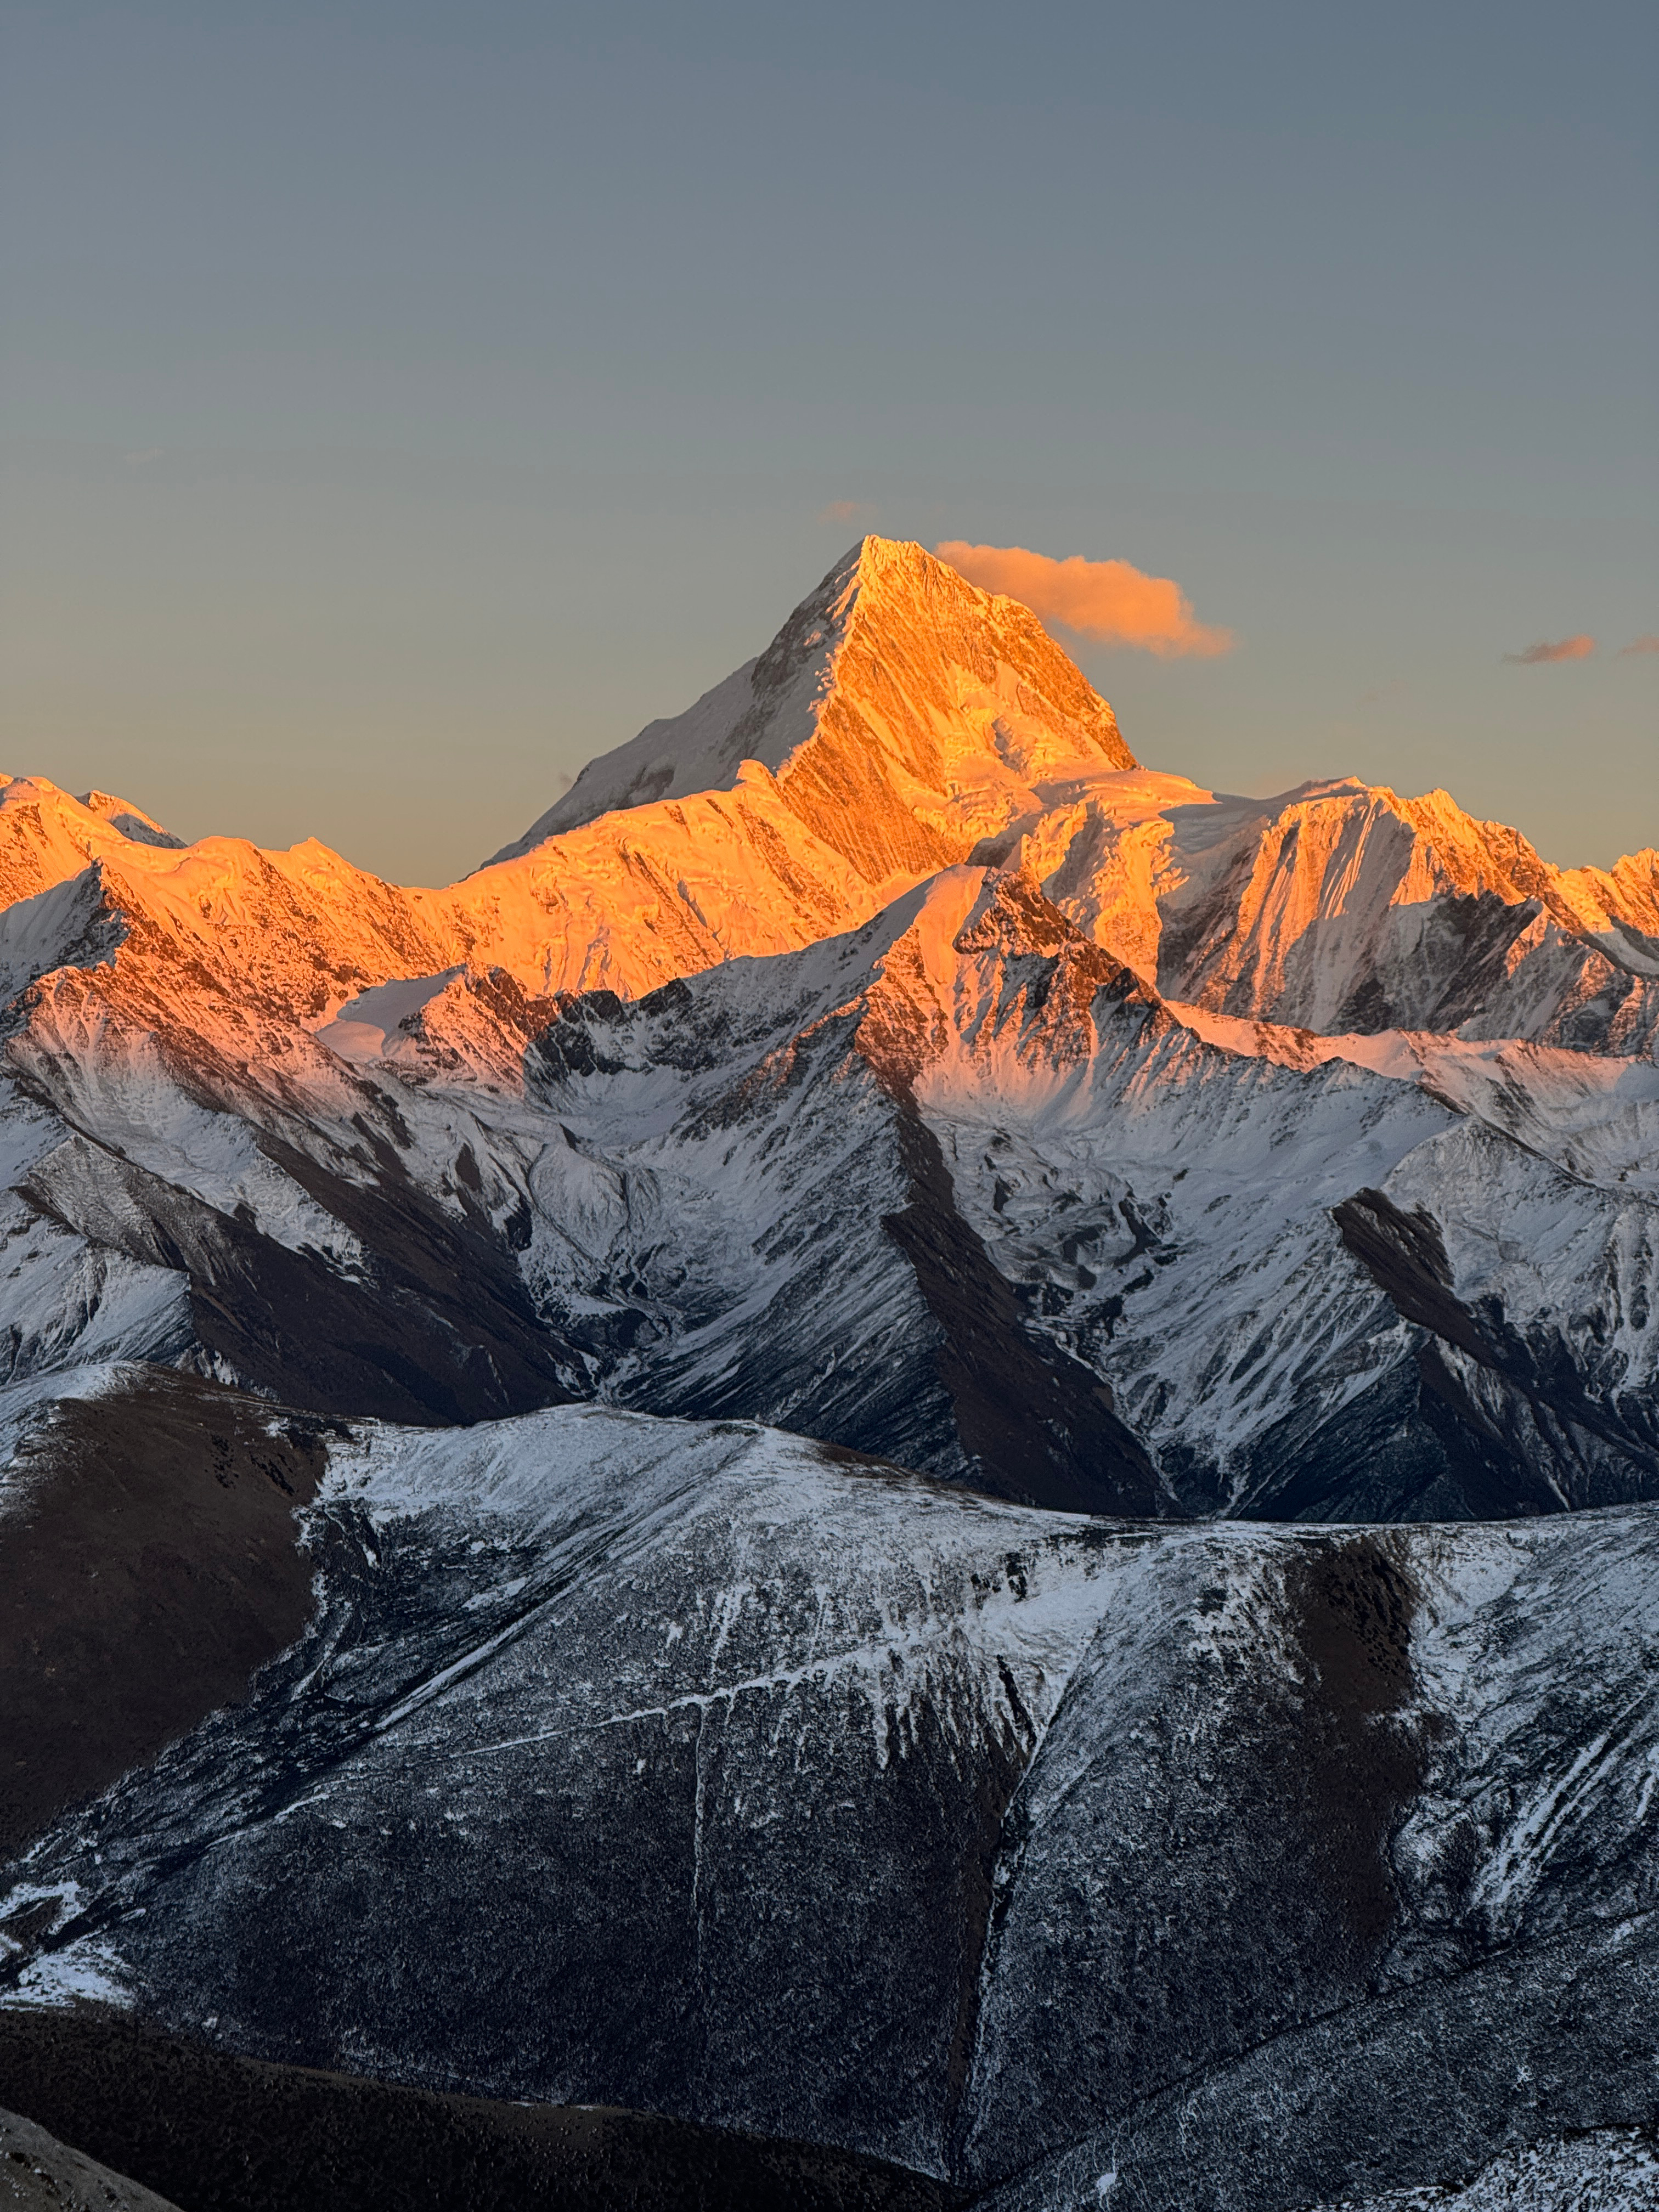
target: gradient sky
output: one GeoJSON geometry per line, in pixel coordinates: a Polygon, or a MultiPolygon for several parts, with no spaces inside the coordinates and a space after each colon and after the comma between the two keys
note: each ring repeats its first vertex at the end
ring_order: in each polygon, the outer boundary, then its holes
{"type": "Polygon", "coordinates": [[[311,834],[401,881],[446,881],[524,829],[586,758],[683,706],[753,653],[861,530],[1127,561],[1180,582],[1200,620],[1237,634],[1224,658],[1166,659],[1062,638],[1109,699],[1139,757],[1221,787],[1262,793],[1347,770],[1413,792],[1441,783],[1565,863],[1659,842],[1659,653],[1619,650],[1659,627],[1655,259],[1659,14],[1644,5],[1042,4],[175,4],[0,6],[1,428],[0,630],[5,767],[122,792],[189,836],[227,830],[278,846],[311,834]],[[1528,665],[1503,656],[1585,633],[1595,653],[1528,665]]]}

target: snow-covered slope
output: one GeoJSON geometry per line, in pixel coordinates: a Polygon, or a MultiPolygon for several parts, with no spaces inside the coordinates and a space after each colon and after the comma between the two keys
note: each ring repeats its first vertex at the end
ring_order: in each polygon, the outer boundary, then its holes
{"type": "MultiPolygon", "coordinates": [[[[737,963],[629,1005],[601,997],[570,1004],[534,1047],[531,1091],[561,1131],[533,1172],[526,1272],[544,1313],[599,1360],[606,1395],[655,1410],[758,1417],[1041,1502],[1160,1514],[1224,1511],[1390,1518],[1527,1511],[1654,1492],[1659,1471],[1652,1408],[1659,1354],[1659,1212],[1613,1146],[1605,1188],[1553,1164],[1513,1133],[1546,1121],[1579,1056],[1534,1054],[1533,1089],[1468,1078],[1462,1098],[1422,1073],[1446,1063],[1395,1039],[1394,1073],[1285,1036],[1283,1054],[1257,1049],[1247,1024],[1187,1020],[1070,925],[1023,874],[957,869],[846,939],[772,963],[737,963]]],[[[1653,1102],[1608,1083],[1599,1096],[1616,1132],[1653,1102]]],[[[1584,1166],[1584,1085],[1572,1082],[1565,1150],[1584,1166]]]]}
{"type": "Polygon", "coordinates": [[[1437,2185],[1320,2209],[1318,2212],[1652,2212],[1659,2204],[1659,2143],[1651,2127],[1595,2129],[1579,2135],[1547,2138],[1500,2154],[1462,2187],[1437,2185]]]}
{"type": "Polygon", "coordinates": [[[869,889],[767,793],[747,789],[664,808],[654,824],[621,817],[446,893],[406,892],[360,873],[316,844],[272,855],[225,838],[178,850],[130,838],[103,815],[45,783],[10,782],[0,794],[0,867],[15,896],[0,912],[0,988],[8,1000],[0,1085],[10,1153],[4,1224],[26,1256],[0,1285],[0,1353],[10,1336],[13,1372],[88,1355],[179,1358],[314,1405],[414,1418],[471,1418],[555,1401],[581,1387],[581,1369],[535,1316],[517,1268],[525,1168],[547,1141],[514,1108],[524,1050],[569,985],[607,981],[635,992],[732,953],[800,945],[873,907],[869,889]]]}
{"type": "MultiPolygon", "coordinates": [[[[496,877],[523,902],[586,839],[614,857],[641,823],[615,814],[445,894],[396,892],[320,852],[136,846],[60,793],[9,787],[0,816],[27,849],[96,862],[0,912],[0,951],[17,997],[5,1054],[17,1095],[10,1224],[23,1256],[0,1297],[17,1376],[94,1355],[173,1358],[327,1411],[455,1419],[598,1393],[652,1410],[761,1418],[1046,1504],[1167,1514],[1220,1511],[1383,1516],[1514,1512],[1647,1494],[1657,1480],[1652,1131],[1659,1096],[1650,1060],[1422,1031],[1328,1036],[1164,1000],[1099,942],[1117,908],[1089,900],[1028,835],[1014,869],[951,869],[846,935],[823,935],[838,907],[787,908],[801,951],[774,950],[766,901],[732,902],[764,954],[722,961],[654,921],[639,995],[528,988],[511,969],[459,960],[462,909],[514,941],[533,986],[555,970],[546,940],[484,896],[496,877]]],[[[1113,769],[1097,783],[1134,830],[1221,816],[1170,778],[1113,769]]],[[[711,872],[756,849],[744,787],[660,810],[738,827],[702,852],[711,872]]]]}
{"type": "Polygon", "coordinates": [[[206,2045],[490,2095],[634,2106],[876,2151],[1016,2206],[1097,2205],[1103,2175],[1144,2207],[1266,2212],[1470,2177],[1519,2143],[1644,2121],[1652,2094],[1655,1710],[1647,1676],[1659,1632],[1659,1532],[1652,1507],[1494,1528],[1314,1531],[1231,1526],[1158,1530],[981,1499],[740,1422],[702,1425],[575,1407],[466,1431],[336,1434],[307,1518],[318,1612],[247,1694],[36,1841],[0,1905],[11,2003],[112,2002],[206,2045]]]}
{"type": "Polygon", "coordinates": [[[280,854],[218,836],[181,849],[134,839],[42,779],[10,781],[0,793],[0,879],[7,908],[94,870],[124,957],[94,987],[150,1028],[198,1036],[206,1050],[250,1059],[303,1048],[272,1042],[277,1030],[314,1030],[365,990],[393,981],[442,984],[457,972],[483,987],[494,975],[528,997],[604,984],[631,994],[735,954],[789,950],[876,911],[871,890],[836,853],[815,842],[769,789],[753,785],[612,821],[545,848],[532,861],[484,872],[447,890],[407,890],[358,871],[313,840],[280,854]]]}
{"type": "Polygon", "coordinates": [[[1139,773],[1095,779],[1073,799],[1015,825],[975,856],[1026,865],[1069,918],[1168,994],[1214,1012],[1332,1032],[1417,1028],[1482,1039],[1521,1038],[1586,1049],[1650,1054],[1659,1027],[1659,854],[1650,848],[1604,871],[1553,867],[1514,830],[1468,816],[1443,790],[1413,799],[1345,778],[1264,800],[1221,797],[1176,779],[1139,773]]]}

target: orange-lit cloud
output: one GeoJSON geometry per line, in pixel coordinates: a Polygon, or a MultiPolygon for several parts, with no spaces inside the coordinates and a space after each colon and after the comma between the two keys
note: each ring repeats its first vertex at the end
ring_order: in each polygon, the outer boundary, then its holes
{"type": "Polygon", "coordinates": [[[817,520],[821,523],[848,523],[862,518],[873,519],[876,510],[866,502],[848,500],[840,500],[830,503],[819,512],[817,520]]]}
{"type": "Polygon", "coordinates": [[[1506,653],[1502,658],[1508,663],[1529,665],[1582,659],[1593,654],[1597,642],[1593,636],[1580,634],[1555,642],[1538,641],[1517,653],[1506,653]]]}
{"type": "Polygon", "coordinates": [[[1620,657],[1636,655],[1659,654],[1659,635],[1644,634],[1632,641],[1620,650],[1620,657]]]}
{"type": "Polygon", "coordinates": [[[1098,641],[1146,650],[1160,657],[1212,657],[1230,650],[1235,641],[1231,631],[1199,623],[1181,587],[1171,580],[1147,575],[1122,560],[1091,561],[1077,556],[1060,560],[1018,547],[1003,548],[945,540],[934,548],[939,557],[984,590],[1017,599],[1039,615],[1098,641]]]}

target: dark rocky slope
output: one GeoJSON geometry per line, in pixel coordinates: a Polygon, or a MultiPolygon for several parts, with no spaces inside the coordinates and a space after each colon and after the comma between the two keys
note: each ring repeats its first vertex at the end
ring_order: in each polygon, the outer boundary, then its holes
{"type": "MultiPolygon", "coordinates": [[[[966,2194],[933,2179],[823,2147],[763,2140],[642,2113],[600,2107],[561,2108],[432,2094],[352,2076],[231,2057],[146,2030],[123,2017],[89,2010],[74,2014],[0,2014],[0,2080],[56,2126],[171,2191],[184,2212],[957,2212],[966,2194]]],[[[127,2195],[6,2198],[6,2167],[0,2163],[0,2205],[15,2201],[21,2212],[175,2212],[147,2190],[128,2185],[127,2195]]],[[[0,2160],[14,2139],[0,2117],[0,2160]]],[[[77,2154],[58,2149],[62,2164],[78,2172],[77,2154]]],[[[17,2140],[33,2144],[40,2131],[14,2130],[17,2140]]]]}
{"type": "Polygon", "coordinates": [[[55,2139],[42,2126],[0,2109],[0,2203],[10,2212],[179,2212],[178,2207],[55,2139]]]}
{"type": "Polygon", "coordinates": [[[320,1589],[316,1621],[232,1706],[44,1833],[16,1863],[0,1916],[12,2000],[115,2003],[223,2054],[360,2073],[441,2094],[627,2106],[874,2155],[1012,2204],[1090,2204],[1111,2171],[1145,2206],[1290,2207],[1470,2175],[1511,2144],[1652,2118],[1656,1861],[1649,1810],[1659,1762],[1659,1528],[1650,1507],[1487,1528],[1319,1531],[1121,1523],[1002,1504],[737,1423],[697,1426],[578,1408],[463,1432],[373,1431],[341,1442],[307,1517],[320,1589]]]}

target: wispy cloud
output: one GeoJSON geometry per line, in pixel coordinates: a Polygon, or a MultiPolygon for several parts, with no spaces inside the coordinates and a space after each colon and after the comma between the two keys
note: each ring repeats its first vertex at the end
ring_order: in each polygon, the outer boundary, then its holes
{"type": "Polygon", "coordinates": [[[830,503],[820,511],[817,518],[820,523],[848,523],[860,519],[873,520],[878,511],[866,502],[850,500],[840,500],[830,503]]]}
{"type": "Polygon", "coordinates": [[[1585,659],[1595,651],[1596,641],[1593,636],[1580,634],[1555,642],[1538,641],[1519,653],[1504,654],[1503,659],[1506,663],[1527,665],[1540,665],[1585,659]]]}
{"type": "Polygon", "coordinates": [[[1644,634],[1633,640],[1621,649],[1619,656],[1659,654],[1659,635],[1644,634]]]}
{"type": "Polygon", "coordinates": [[[934,548],[939,557],[981,588],[1018,599],[1039,615],[1101,642],[1143,649],[1161,657],[1213,657],[1229,651],[1235,641],[1231,631],[1200,624],[1182,588],[1171,580],[1147,575],[1122,560],[1092,561],[1076,556],[1059,560],[1018,547],[1003,548],[945,540],[934,548]]]}

